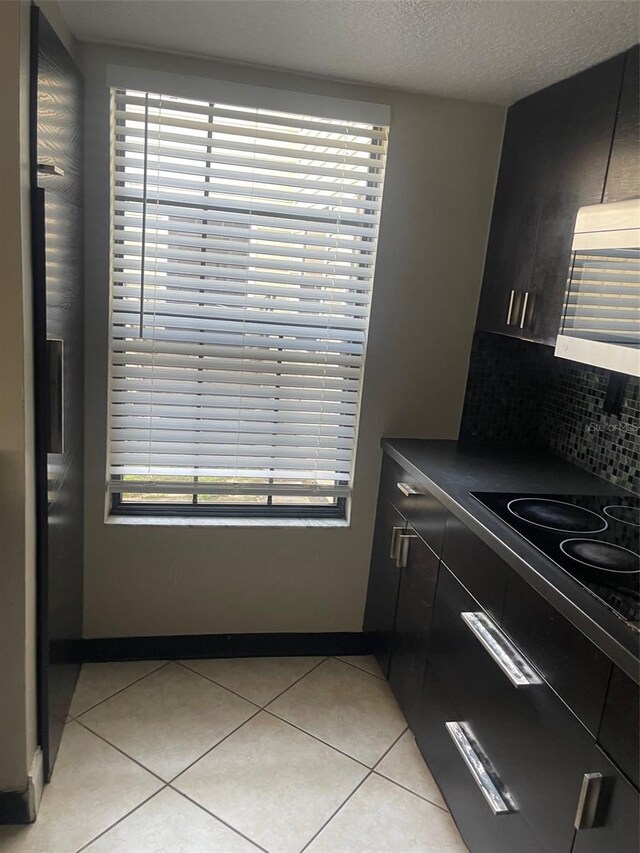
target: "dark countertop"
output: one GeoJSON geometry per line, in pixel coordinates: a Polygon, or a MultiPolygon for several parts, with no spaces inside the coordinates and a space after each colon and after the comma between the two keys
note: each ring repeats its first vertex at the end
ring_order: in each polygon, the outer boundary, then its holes
{"type": "Polygon", "coordinates": [[[585,589],[491,512],[470,496],[469,491],[532,492],[566,494],[625,495],[629,493],[549,453],[498,445],[462,445],[455,441],[398,439],[384,438],[382,448],[431,493],[454,515],[474,532],[630,677],[639,684],[639,637],[585,589]]]}

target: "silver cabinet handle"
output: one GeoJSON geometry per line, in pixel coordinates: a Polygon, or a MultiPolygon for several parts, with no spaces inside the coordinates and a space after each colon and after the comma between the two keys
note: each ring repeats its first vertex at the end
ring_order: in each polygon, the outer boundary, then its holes
{"type": "Polygon", "coordinates": [[[512,320],[516,299],[516,290],[511,290],[508,309],[507,313],[506,324],[508,326],[513,324],[513,318],[512,320]]]}
{"type": "Polygon", "coordinates": [[[468,726],[461,722],[446,722],[445,725],[448,733],[463,759],[473,778],[490,807],[494,815],[506,814],[515,810],[506,799],[505,792],[500,790],[488,770],[476,742],[468,726]]]}
{"type": "Polygon", "coordinates": [[[467,626],[515,687],[521,687],[543,683],[533,669],[502,632],[484,612],[461,612],[461,617],[467,626]]]}
{"type": "Polygon", "coordinates": [[[520,329],[524,329],[525,327],[527,316],[527,310],[529,299],[529,293],[528,291],[524,293],[522,304],[520,320],[519,325],[520,329]]]}
{"type": "Polygon", "coordinates": [[[390,548],[390,552],[389,556],[391,560],[397,560],[398,554],[399,544],[399,535],[405,530],[404,526],[395,526],[392,528],[390,548]]]}
{"type": "Polygon", "coordinates": [[[398,539],[399,544],[396,562],[397,567],[401,569],[406,568],[408,564],[410,540],[417,538],[417,534],[413,533],[407,533],[403,532],[399,534],[398,539]]]}
{"type": "Polygon", "coordinates": [[[591,829],[595,826],[595,822],[597,809],[602,786],[603,777],[600,772],[584,774],[578,800],[578,804],[574,821],[575,830],[591,829]]]}
{"type": "Polygon", "coordinates": [[[48,176],[64,177],[65,173],[63,169],[53,164],[39,163],[37,165],[37,172],[39,175],[48,176]]]}
{"type": "Polygon", "coordinates": [[[406,497],[421,495],[422,493],[409,484],[404,482],[399,482],[396,484],[399,491],[406,497]]]}

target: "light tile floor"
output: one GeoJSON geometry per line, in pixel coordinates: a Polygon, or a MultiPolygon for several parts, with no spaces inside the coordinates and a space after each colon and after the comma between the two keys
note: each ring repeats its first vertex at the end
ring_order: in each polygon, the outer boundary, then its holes
{"type": "Polygon", "coordinates": [[[11,853],[243,853],[259,850],[278,853],[462,853],[466,850],[437,787],[420,756],[410,731],[373,657],[318,658],[294,657],[214,660],[88,664],[82,669],[51,784],[46,787],[37,822],[30,827],[0,827],[0,850],[11,853]]]}

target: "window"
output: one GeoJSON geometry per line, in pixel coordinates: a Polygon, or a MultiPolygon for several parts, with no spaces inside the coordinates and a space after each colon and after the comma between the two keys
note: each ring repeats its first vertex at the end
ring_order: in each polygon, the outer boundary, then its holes
{"type": "MultiPolygon", "coordinates": [[[[230,85],[235,101],[213,91],[203,100],[201,80],[196,98],[116,85],[112,89],[112,211],[111,365],[108,481],[112,512],[191,513],[294,516],[319,515],[343,516],[352,481],[358,415],[383,184],[388,120],[368,122],[327,117],[329,99],[322,98],[318,115],[258,107],[260,90],[230,85]]],[[[280,107],[289,94],[265,90],[280,107]]]]}

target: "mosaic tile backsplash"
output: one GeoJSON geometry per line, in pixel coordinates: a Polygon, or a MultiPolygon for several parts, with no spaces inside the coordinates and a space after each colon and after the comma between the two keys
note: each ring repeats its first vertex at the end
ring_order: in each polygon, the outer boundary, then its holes
{"type": "Polygon", "coordinates": [[[619,415],[603,412],[603,403],[610,375],[609,371],[556,358],[551,347],[489,333],[477,332],[473,343],[460,439],[469,442],[505,442],[545,448],[617,485],[640,494],[640,382],[631,376],[627,382],[619,415]]]}

